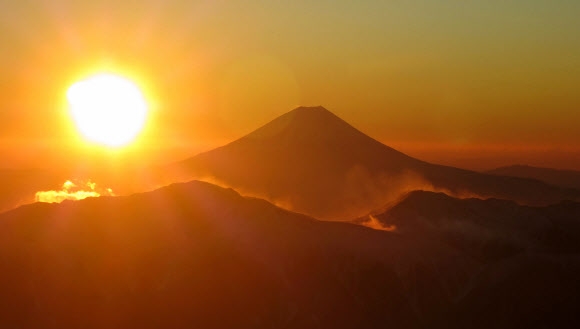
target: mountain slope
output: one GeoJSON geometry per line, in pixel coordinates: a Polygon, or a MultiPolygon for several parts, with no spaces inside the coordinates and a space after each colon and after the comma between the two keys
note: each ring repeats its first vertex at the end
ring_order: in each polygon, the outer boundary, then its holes
{"type": "Polygon", "coordinates": [[[321,222],[279,209],[262,200],[244,198],[235,192],[200,182],[168,186],[153,192],[125,197],[109,197],[57,204],[34,204],[0,215],[0,328],[207,328],[382,328],[386,327],[417,328],[434,321],[452,307],[453,300],[480,265],[435,240],[419,240],[344,223],[321,222]]]}
{"type": "Polygon", "coordinates": [[[488,175],[460,169],[430,164],[410,157],[387,146],[365,135],[322,107],[307,108],[301,107],[283,115],[252,133],[229,144],[162,169],[165,182],[205,179],[227,186],[235,188],[245,194],[265,198],[283,207],[324,219],[344,219],[356,217],[375,209],[407,192],[419,189],[440,190],[458,196],[477,196],[510,199],[529,204],[546,204],[580,197],[580,191],[562,189],[532,180],[488,175]]]}
{"type": "MultiPolygon", "coordinates": [[[[564,202],[544,207],[533,207],[519,205],[512,201],[495,199],[457,199],[444,194],[424,191],[414,191],[381,213],[372,215],[372,219],[387,227],[396,227],[396,231],[402,234],[416,236],[438,236],[449,244],[477,258],[489,259],[524,252],[580,253],[580,223],[580,203],[572,202],[564,202]]],[[[370,218],[364,217],[357,221],[364,224],[370,218]]]]}
{"type": "Polygon", "coordinates": [[[535,167],[524,165],[514,165],[512,166],[501,167],[486,172],[486,173],[496,175],[517,177],[535,179],[552,185],[565,187],[568,188],[580,189],[580,171],[568,170],[560,170],[556,169],[535,167]]]}
{"type": "Polygon", "coordinates": [[[109,197],[57,204],[32,204],[0,215],[0,327],[5,328],[281,328],[515,328],[578,327],[578,277],[580,270],[578,217],[580,204],[571,202],[540,208],[525,207],[503,200],[459,200],[432,192],[415,192],[376,218],[397,224],[395,232],[380,231],[346,223],[324,222],[280,209],[262,200],[242,197],[234,191],[198,181],[126,197],[109,197]],[[491,216],[508,213],[513,215],[495,218],[491,216]],[[453,226],[454,221],[471,225],[453,226]]]}
{"type": "Polygon", "coordinates": [[[522,206],[507,200],[456,199],[441,193],[414,191],[382,213],[359,219],[358,223],[382,225],[404,236],[419,239],[438,239],[464,255],[469,255],[485,264],[472,279],[449,313],[446,325],[450,328],[575,328],[580,324],[578,299],[580,288],[578,278],[580,270],[580,203],[566,202],[545,207],[534,207],[522,206]]]}

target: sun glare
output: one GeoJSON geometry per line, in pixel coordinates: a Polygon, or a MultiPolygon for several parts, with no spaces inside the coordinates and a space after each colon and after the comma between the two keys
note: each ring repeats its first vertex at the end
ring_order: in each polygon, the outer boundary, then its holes
{"type": "Polygon", "coordinates": [[[147,104],[142,93],[135,83],[123,77],[111,74],[99,74],[73,84],[67,91],[67,98],[73,119],[77,127],[85,138],[93,142],[114,147],[123,146],[135,139],[142,129],[145,123],[147,114],[147,104]]]}

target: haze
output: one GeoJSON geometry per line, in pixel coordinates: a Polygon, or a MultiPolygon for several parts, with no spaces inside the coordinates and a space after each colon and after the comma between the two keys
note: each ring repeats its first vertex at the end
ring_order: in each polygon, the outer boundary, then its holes
{"type": "Polygon", "coordinates": [[[0,213],[0,328],[49,329],[167,328],[404,329],[453,329],[580,328],[580,78],[579,1],[343,1],[204,1],[146,0],[142,1],[26,0],[0,2],[0,213]]]}
{"type": "Polygon", "coordinates": [[[64,106],[64,93],[69,85],[87,73],[105,68],[122,72],[139,81],[152,100],[152,124],[144,129],[143,142],[126,152],[140,161],[163,162],[181,159],[232,140],[299,105],[323,105],[373,137],[408,154],[429,161],[481,170],[516,163],[580,170],[580,130],[576,129],[580,120],[580,40],[577,1],[413,1],[317,1],[270,2],[250,1],[29,1],[3,1],[0,5],[0,155],[8,167],[35,167],[66,162],[94,153],[79,142],[64,106]]]}

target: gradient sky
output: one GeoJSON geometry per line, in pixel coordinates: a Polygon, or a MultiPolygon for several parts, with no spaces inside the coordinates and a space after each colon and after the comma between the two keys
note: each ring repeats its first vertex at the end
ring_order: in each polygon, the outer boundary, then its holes
{"type": "Polygon", "coordinates": [[[99,1],[9,0],[0,2],[0,153],[4,167],[35,166],[58,162],[95,152],[81,141],[70,120],[64,101],[65,90],[75,81],[100,69],[121,73],[137,81],[149,96],[152,114],[140,141],[129,152],[152,161],[169,161],[187,157],[235,139],[299,105],[323,105],[369,135],[408,154],[430,161],[478,169],[517,163],[576,169],[580,168],[580,2],[576,0],[519,0],[315,1],[195,1],[189,0],[99,1]]]}

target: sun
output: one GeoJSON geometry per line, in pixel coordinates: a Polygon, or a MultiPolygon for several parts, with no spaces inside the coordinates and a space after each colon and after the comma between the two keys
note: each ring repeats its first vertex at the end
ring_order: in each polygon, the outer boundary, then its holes
{"type": "Polygon", "coordinates": [[[118,75],[105,73],[95,75],[73,84],[67,91],[67,97],[72,117],[81,134],[89,141],[112,147],[124,146],[134,140],[144,127],[147,116],[147,103],[143,94],[136,84],[128,79],[118,75]]]}

